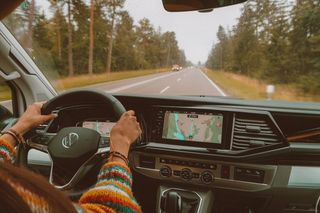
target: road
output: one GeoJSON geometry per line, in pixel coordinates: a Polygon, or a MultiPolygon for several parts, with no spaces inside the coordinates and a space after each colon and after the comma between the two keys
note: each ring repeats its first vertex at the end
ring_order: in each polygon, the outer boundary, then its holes
{"type": "MultiPolygon", "coordinates": [[[[154,94],[169,95],[194,95],[217,96],[226,96],[226,94],[213,82],[199,69],[195,68],[187,68],[180,71],[163,73],[156,74],[145,76],[122,80],[111,82],[92,85],[85,88],[92,88],[112,93],[118,93],[116,92],[127,93],[154,94]]],[[[0,103],[10,109],[11,102],[5,101],[0,103]]]]}
{"type": "Polygon", "coordinates": [[[193,68],[187,68],[180,71],[150,75],[146,76],[129,79],[106,83],[90,86],[92,88],[112,93],[120,92],[123,93],[134,93],[151,94],[174,95],[195,95],[218,96],[226,96],[226,94],[199,69],[193,68]]]}

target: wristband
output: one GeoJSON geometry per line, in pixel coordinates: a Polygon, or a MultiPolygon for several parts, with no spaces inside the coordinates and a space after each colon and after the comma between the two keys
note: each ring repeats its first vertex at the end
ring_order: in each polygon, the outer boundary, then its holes
{"type": "Polygon", "coordinates": [[[10,130],[5,131],[2,133],[3,135],[6,134],[11,135],[15,140],[18,144],[22,144],[25,148],[25,143],[26,143],[23,137],[18,133],[14,130],[12,129],[8,129],[10,130]]]}
{"type": "Polygon", "coordinates": [[[128,158],[121,153],[116,151],[112,151],[111,153],[110,151],[110,159],[114,156],[120,158],[121,159],[128,165],[129,162],[128,158]]]}

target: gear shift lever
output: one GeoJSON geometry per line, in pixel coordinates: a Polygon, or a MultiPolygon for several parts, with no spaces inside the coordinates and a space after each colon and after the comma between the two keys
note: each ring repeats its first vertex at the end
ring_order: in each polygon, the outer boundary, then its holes
{"type": "Polygon", "coordinates": [[[181,208],[182,210],[181,204],[182,206],[182,201],[181,197],[177,192],[169,191],[166,195],[161,198],[161,210],[165,212],[166,213],[181,213],[181,208]]]}

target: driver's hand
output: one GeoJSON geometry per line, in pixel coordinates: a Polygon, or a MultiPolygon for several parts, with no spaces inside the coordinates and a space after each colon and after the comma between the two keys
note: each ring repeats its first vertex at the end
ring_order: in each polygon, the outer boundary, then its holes
{"type": "Polygon", "coordinates": [[[30,105],[28,106],[26,111],[24,113],[19,119],[17,123],[11,128],[21,135],[23,135],[27,132],[33,128],[50,120],[56,117],[57,116],[53,114],[47,115],[41,115],[41,109],[43,105],[46,102],[37,102],[30,105]]]}
{"type": "Polygon", "coordinates": [[[140,135],[142,131],[140,126],[135,115],[134,111],[131,110],[124,113],[123,114],[117,123],[112,129],[110,135],[110,152],[115,151],[120,153],[127,157],[128,155],[129,150],[130,146],[140,135]]]}

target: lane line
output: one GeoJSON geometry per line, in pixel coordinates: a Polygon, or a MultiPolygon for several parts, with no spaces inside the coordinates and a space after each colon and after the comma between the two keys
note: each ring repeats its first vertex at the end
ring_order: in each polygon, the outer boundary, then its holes
{"type": "Polygon", "coordinates": [[[181,81],[181,78],[179,78],[178,77],[177,82],[181,81]]]}
{"type": "Polygon", "coordinates": [[[105,90],[105,92],[109,92],[111,93],[118,92],[124,90],[144,84],[157,80],[171,76],[176,74],[178,73],[171,73],[169,74],[165,74],[167,75],[160,76],[153,78],[138,82],[123,86],[109,90],[105,90]]]}
{"type": "Polygon", "coordinates": [[[165,87],[162,91],[161,89],[160,94],[164,93],[164,92],[170,88],[170,86],[165,87]]]}
{"type": "Polygon", "coordinates": [[[221,89],[209,78],[207,77],[209,76],[205,75],[202,71],[199,72],[210,82],[213,87],[215,87],[216,90],[223,96],[228,96],[221,90],[223,89],[221,89]]]}

